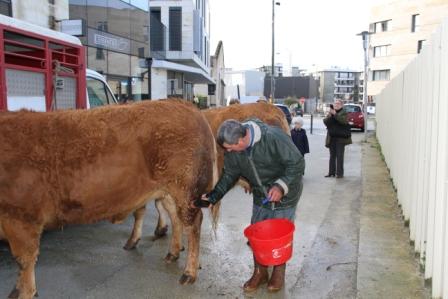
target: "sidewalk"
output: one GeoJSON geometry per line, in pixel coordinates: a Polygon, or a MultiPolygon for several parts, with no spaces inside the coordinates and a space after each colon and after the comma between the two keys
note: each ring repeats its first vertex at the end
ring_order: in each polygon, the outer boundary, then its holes
{"type": "Polygon", "coordinates": [[[392,186],[386,166],[380,155],[376,139],[371,137],[363,147],[362,164],[363,190],[361,200],[361,212],[357,283],[359,298],[430,298],[430,289],[425,289],[422,275],[419,271],[418,262],[410,245],[409,230],[405,227],[401,212],[392,186]]]}

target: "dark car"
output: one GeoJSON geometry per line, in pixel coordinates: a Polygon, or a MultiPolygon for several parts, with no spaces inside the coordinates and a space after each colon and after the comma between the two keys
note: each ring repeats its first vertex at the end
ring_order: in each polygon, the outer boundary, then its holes
{"type": "Polygon", "coordinates": [[[345,104],[343,108],[347,113],[347,118],[348,122],[351,127],[352,128],[361,129],[359,130],[364,131],[364,116],[360,105],[352,104],[345,104]]]}
{"type": "Polygon", "coordinates": [[[303,108],[298,106],[294,108],[293,107],[293,112],[294,112],[296,116],[300,116],[303,117],[303,108]]]}
{"type": "Polygon", "coordinates": [[[292,117],[288,107],[286,105],[280,104],[273,104],[277,107],[284,113],[288,123],[288,125],[290,125],[292,121],[292,117]]]}

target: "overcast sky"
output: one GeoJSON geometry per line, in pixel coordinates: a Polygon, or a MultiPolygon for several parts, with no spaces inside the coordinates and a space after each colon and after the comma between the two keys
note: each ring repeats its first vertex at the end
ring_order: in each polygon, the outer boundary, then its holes
{"type": "MultiPolygon", "coordinates": [[[[286,67],[292,65],[311,70],[326,68],[332,66],[347,67],[361,70],[363,66],[363,54],[361,37],[355,34],[368,29],[369,12],[371,0],[277,0],[282,4],[276,7],[276,51],[276,62],[280,62],[286,67]]],[[[271,34],[272,0],[209,0],[211,12],[211,53],[214,54],[218,41],[223,40],[226,67],[230,67],[238,70],[249,69],[271,64],[271,34]]]]}

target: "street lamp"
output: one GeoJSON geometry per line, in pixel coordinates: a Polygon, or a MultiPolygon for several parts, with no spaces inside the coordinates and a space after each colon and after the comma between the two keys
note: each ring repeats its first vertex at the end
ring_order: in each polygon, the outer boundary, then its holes
{"type": "Polygon", "coordinates": [[[272,104],[275,100],[275,93],[274,78],[275,70],[274,72],[275,64],[275,5],[280,5],[280,2],[276,2],[275,0],[272,0],[272,48],[271,75],[271,89],[270,87],[271,93],[271,98],[272,104]]]}
{"type": "Polygon", "coordinates": [[[368,75],[369,55],[369,36],[371,33],[367,31],[364,31],[356,35],[361,36],[362,36],[364,53],[364,85],[363,96],[363,100],[364,128],[364,140],[366,143],[367,139],[367,122],[368,124],[367,117],[367,97],[368,99],[367,92],[368,75]]]}

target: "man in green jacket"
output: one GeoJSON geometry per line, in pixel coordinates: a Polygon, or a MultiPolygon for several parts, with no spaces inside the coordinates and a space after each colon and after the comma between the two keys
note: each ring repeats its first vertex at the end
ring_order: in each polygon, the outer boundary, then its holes
{"type": "MultiPolygon", "coordinates": [[[[257,119],[252,119],[242,123],[235,120],[228,120],[222,123],[218,131],[217,142],[226,149],[223,172],[216,186],[209,194],[203,195],[202,199],[214,204],[220,200],[234,185],[240,177],[246,178],[252,187],[253,197],[253,208],[251,222],[252,224],[263,220],[277,218],[286,218],[294,222],[296,207],[302,191],[302,177],[305,165],[303,157],[292,142],[291,137],[286,134],[279,128],[269,126],[257,119]]],[[[254,257],[254,272],[251,278],[245,283],[243,288],[247,292],[255,291],[261,284],[268,282],[268,275],[267,266],[258,264],[254,257]]],[[[284,285],[286,264],[275,266],[268,284],[268,290],[274,292],[282,289],[284,285]]]]}

